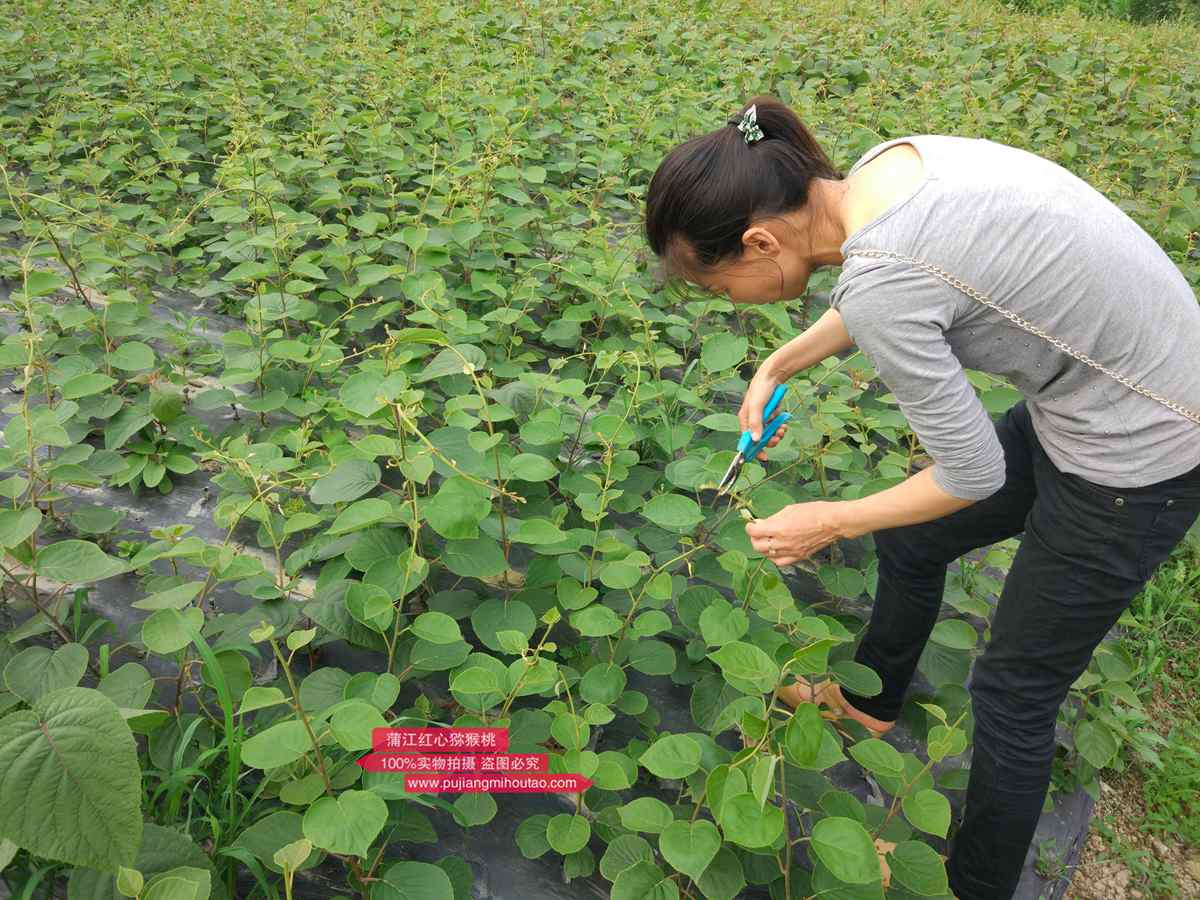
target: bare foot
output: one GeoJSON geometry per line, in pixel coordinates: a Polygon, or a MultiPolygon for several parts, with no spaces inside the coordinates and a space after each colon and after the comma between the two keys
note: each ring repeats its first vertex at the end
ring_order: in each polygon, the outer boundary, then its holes
{"type": "Polygon", "coordinates": [[[891,729],[895,723],[877,719],[852,707],[844,698],[839,685],[831,681],[816,682],[811,686],[802,680],[783,686],[776,689],[776,696],[794,708],[805,702],[813,702],[826,707],[841,717],[849,718],[859,723],[876,737],[880,737],[891,729]]]}

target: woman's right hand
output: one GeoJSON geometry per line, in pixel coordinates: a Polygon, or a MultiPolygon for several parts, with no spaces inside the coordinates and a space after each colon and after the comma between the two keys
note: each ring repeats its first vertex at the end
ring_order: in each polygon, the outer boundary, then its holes
{"type": "MultiPolygon", "coordinates": [[[[762,413],[775,389],[783,380],[773,370],[768,359],[754,376],[748,388],[738,415],[742,431],[751,431],[752,440],[757,441],[761,436],[763,429],[762,413]]],[[[776,446],[786,433],[787,425],[783,424],[775,433],[766,446],[770,448],[776,446]]],[[[757,456],[764,462],[767,458],[764,450],[757,456]]]]}

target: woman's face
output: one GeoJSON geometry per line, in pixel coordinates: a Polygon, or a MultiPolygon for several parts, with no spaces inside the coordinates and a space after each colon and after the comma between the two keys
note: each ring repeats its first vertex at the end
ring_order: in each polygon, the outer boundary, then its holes
{"type": "Polygon", "coordinates": [[[771,258],[755,257],[754,253],[746,251],[736,263],[721,265],[714,271],[698,277],[697,282],[703,289],[728,298],[731,302],[739,304],[761,304],[795,299],[804,295],[811,272],[801,259],[785,251],[771,258]]]}
{"type": "Polygon", "coordinates": [[[803,296],[813,270],[812,261],[797,247],[795,235],[782,228],[772,228],[756,225],[748,229],[743,237],[743,249],[740,257],[735,261],[722,263],[690,279],[709,292],[728,297],[733,303],[758,304],[790,300],[803,296]]]}

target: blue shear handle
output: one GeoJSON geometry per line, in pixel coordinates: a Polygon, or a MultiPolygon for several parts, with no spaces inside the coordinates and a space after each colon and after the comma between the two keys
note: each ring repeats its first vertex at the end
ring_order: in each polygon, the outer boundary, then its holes
{"type": "MultiPolygon", "coordinates": [[[[763,411],[764,432],[759,443],[764,445],[774,433],[783,420],[773,423],[768,421],[778,406],[787,389],[786,383],[777,386],[763,411]]],[[[756,456],[758,451],[752,454],[749,452],[752,442],[752,436],[750,431],[744,431],[737,447],[738,452],[742,453],[744,459],[751,459],[756,456]]]]}
{"type": "Polygon", "coordinates": [[[760,441],[750,446],[743,456],[747,461],[756,459],[759,453],[763,451],[769,441],[783,424],[791,419],[790,413],[783,412],[764,425],[764,429],[760,441]]]}

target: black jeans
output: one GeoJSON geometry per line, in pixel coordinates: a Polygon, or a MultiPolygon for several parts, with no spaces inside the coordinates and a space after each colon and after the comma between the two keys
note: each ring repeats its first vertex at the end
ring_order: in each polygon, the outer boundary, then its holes
{"type": "Polygon", "coordinates": [[[880,567],[875,605],[856,659],[880,674],[884,691],[872,699],[845,694],[854,707],[885,721],[897,719],[906,689],[940,610],[947,565],[968,551],[1024,533],[994,614],[989,644],[975,663],[970,686],[975,722],[975,739],[963,821],[952,846],[948,866],[951,890],[961,900],[1008,900],[1015,891],[1049,785],[1055,746],[1056,715],[1071,685],[1089,663],[1094,649],[1200,514],[1200,466],[1180,476],[1139,488],[1110,488],[1058,470],[1040,447],[1023,400],[995,424],[1005,453],[1007,474],[1004,487],[987,499],[936,521],[874,532],[880,567]]]}

